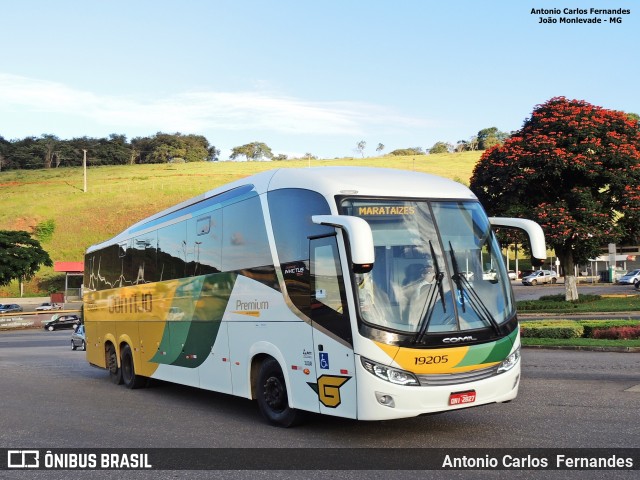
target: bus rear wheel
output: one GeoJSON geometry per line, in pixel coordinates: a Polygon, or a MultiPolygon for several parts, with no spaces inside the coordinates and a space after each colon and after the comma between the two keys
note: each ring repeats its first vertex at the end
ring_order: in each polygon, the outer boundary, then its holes
{"type": "Polygon", "coordinates": [[[121,360],[122,380],[125,386],[130,389],[135,389],[144,386],[146,382],[146,378],[135,373],[134,361],[131,349],[128,345],[124,345],[121,350],[121,360]]]}
{"type": "Polygon", "coordinates": [[[259,409],[263,417],[270,423],[277,426],[286,427],[291,427],[300,421],[301,417],[301,412],[290,407],[288,403],[288,397],[285,379],[280,366],[276,360],[271,357],[263,361],[259,371],[257,389],[257,400],[259,409]]]}
{"type": "Polygon", "coordinates": [[[117,357],[116,353],[115,348],[111,343],[107,347],[106,353],[107,367],[109,371],[110,377],[111,382],[117,385],[122,384],[122,370],[118,366],[117,357]]]}

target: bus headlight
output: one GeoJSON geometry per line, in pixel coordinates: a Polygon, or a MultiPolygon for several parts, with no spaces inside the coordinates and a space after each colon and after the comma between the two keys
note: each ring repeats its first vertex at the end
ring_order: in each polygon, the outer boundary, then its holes
{"type": "Polygon", "coordinates": [[[500,365],[497,370],[497,373],[503,373],[508,371],[512,369],[518,362],[520,358],[520,346],[515,351],[510,354],[500,365]]]}
{"type": "Polygon", "coordinates": [[[409,372],[382,365],[362,357],[361,356],[361,361],[364,368],[370,373],[377,377],[394,384],[410,386],[419,386],[420,384],[416,377],[409,372]]]}

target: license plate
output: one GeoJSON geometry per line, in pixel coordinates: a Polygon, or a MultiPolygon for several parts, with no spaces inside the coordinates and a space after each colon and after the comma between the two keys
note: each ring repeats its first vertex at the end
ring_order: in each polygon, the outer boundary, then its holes
{"type": "Polygon", "coordinates": [[[475,402],[476,398],[476,394],[475,390],[470,390],[468,391],[451,393],[449,400],[449,405],[452,406],[471,403],[475,402]]]}

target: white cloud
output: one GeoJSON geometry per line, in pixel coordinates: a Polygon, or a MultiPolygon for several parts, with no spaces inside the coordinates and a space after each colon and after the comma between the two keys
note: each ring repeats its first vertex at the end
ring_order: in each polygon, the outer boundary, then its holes
{"type": "Polygon", "coordinates": [[[208,91],[185,92],[160,98],[131,98],[124,96],[103,95],[93,92],[75,89],[60,83],[0,73],[0,111],[38,114],[59,115],[69,118],[86,119],[108,126],[117,126],[118,131],[139,128],[195,133],[216,130],[272,131],[276,133],[330,135],[360,135],[374,127],[407,128],[425,128],[432,125],[425,119],[403,116],[377,105],[351,102],[315,102],[291,97],[260,92],[230,92],[208,91]]]}

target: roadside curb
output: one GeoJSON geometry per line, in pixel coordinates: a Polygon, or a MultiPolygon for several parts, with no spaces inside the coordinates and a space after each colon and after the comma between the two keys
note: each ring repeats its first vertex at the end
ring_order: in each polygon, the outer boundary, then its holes
{"type": "Polygon", "coordinates": [[[522,345],[521,348],[530,349],[566,350],[581,351],[604,352],[631,353],[640,353],[640,347],[602,347],[580,346],[555,346],[533,345],[522,345]]]}

